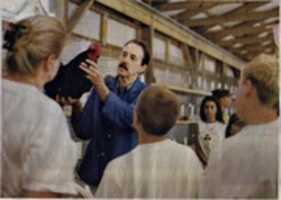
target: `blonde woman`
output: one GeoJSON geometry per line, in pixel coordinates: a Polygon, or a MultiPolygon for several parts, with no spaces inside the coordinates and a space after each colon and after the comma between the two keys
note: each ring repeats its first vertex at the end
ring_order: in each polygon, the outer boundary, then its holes
{"type": "Polygon", "coordinates": [[[6,33],[5,41],[5,45],[8,50],[6,61],[7,72],[3,78],[3,89],[2,91],[3,109],[2,160],[2,197],[59,197],[66,194],[69,195],[76,194],[73,171],[76,161],[77,150],[75,145],[71,139],[64,114],[58,104],[43,94],[42,91],[44,84],[53,79],[57,72],[59,64],[58,59],[63,48],[66,36],[64,28],[61,23],[54,18],[43,16],[35,16],[16,23],[12,30],[6,33]]]}

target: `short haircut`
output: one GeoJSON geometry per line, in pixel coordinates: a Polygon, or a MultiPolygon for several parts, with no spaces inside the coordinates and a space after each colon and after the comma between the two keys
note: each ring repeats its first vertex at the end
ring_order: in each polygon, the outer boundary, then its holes
{"type": "Polygon", "coordinates": [[[279,72],[278,67],[278,59],[273,56],[268,55],[264,54],[261,54],[248,63],[242,73],[242,80],[250,80],[256,89],[258,98],[261,103],[268,106],[273,107],[277,105],[278,103],[279,96],[278,77],[279,72]]]}
{"type": "Polygon", "coordinates": [[[145,132],[148,134],[159,136],[163,136],[168,133],[168,132],[175,124],[178,117],[179,111],[179,103],[175,94],[165,87],[161,86],[155,86],[151,86],[145,89],[142,93],[138,101],[136,108],[136,114],[139,122],[142,126],[145,132]]]}
{"type": "Polygon", "coordinates": [[[150,53],[147,47],[144,42],[134,39],[133,40],[129,40],[127,43],[126,42],[124,46],[126,46],[131,43],[132,43],[136,44],[142,48],[144,56],[143,57],[141,64],[142,66],[144,65],[148,65],[150,61],[150,53]]]}
{"type": "Polygon", "coordinates": [[[216,122],[217,121],[224,123],[223,118],[223,116],[221,108],[219,105],[218,101],[217,100],[214,96],[206,96],[202,101],[201,105],[200,106],[200,117],[202,121],[206,122],[208,121],[204,111],[204,107],[207,102],[214,102],[217,108],[216,118],[216,122]]]}
{"type": "Polygon", "coordinates": [[[219,99],[225,97],[229,97],[230,95],[230,94],[229,90],[225,89],[216,89],[212,91],[212,94],[215,98],[219,99]]]}

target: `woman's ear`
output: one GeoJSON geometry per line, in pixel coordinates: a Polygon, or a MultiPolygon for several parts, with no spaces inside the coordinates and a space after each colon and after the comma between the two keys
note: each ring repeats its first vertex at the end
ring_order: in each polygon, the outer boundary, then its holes
{"type": "Polygon", "coordinates": [[[54,65],[54,55],[49,55],[51,56],[48,56],[46,60],[43,61],[43,68],[46,73],[50,72],[52,69],[54,65]]]}
{"type": "Polygon", "coordinates": [[[48,74],[48,80],[52,80],[55,76],[57,73],[59,67],[59,63],[55,55],[51,54],[51,55],[47,57],[47,58],[44,62],[43,68],[44,70],[44,74],[45,72],[47,76],[48,74]]]}

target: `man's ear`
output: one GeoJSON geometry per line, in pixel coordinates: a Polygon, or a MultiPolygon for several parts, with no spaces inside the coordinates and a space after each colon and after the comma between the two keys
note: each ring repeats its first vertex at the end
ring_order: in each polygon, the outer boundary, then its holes
{"type": "Polygon", "coordinates": [[[139,71],[139,75],[140,74],[144,73],[148,66],[147,64],[143,64],[145,65],[141,65],[141,67],[139,71]]]}
{"type": "Polygon", "coordinates": [[[250,80],[244,80],[244,84],[243,82],[244,86],[244,92],[245,96],[250,97],[248,96],[252,96],[255,91],[256,93],[255,88],[250,80]]]}
{"type": "Polygon", "coordinates": [[[135,129],[139,128],[138,127],[138,125],[139,123],[137,114],[136,109],[134,109],[133,114],[133,124],[132,124],[135,129]]]}

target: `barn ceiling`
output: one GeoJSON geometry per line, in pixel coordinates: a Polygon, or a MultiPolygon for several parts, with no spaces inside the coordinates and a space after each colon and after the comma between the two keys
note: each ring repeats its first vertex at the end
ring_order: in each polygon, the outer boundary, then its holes
{"type": "Polygon", "coordinates": [[[263,52],[268,53],[273,53],[275,48],[272,27],[279,23],[279,0],[146,0],[145,2],[149,4],[158,10],[163,14],[167,15],[177,21],[186,26],[220,46],[246,61],[263,52]]]}

